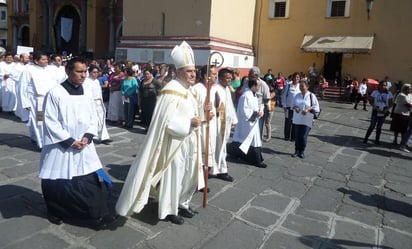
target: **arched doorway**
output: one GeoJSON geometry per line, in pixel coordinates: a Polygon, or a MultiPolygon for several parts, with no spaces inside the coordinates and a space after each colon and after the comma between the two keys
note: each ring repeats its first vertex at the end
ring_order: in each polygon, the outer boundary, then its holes
{"type": "Polygon", "coordinates": [[[19,44],[23,46],[30,46],[30,31],[28,26],[24,26],[23,28],[22,26],[20,33],[21,31],[20,36],[20,40],[19,44]]]}
{"type": "Polygon", "coordinates": [[[56,17],[54,27],[55,34],[56,48],[57,52],[61,53],[74,54],[79,54],[79,40],[80,22],[80,18],[79,14],[76,9],[72,6],[68,5],[61,8],[56,17]]]}

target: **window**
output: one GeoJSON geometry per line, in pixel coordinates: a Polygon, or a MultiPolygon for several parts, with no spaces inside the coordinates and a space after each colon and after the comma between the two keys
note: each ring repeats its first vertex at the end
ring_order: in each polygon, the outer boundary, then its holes
{"type": "Polygon", "coordinates": [[[6,20],[6,11],[2,10],[0,13],[0,20],[6,20]]]}
{"type": "Polygon", "coordinates": [[[22,3],[22,7],[21,12],[26,13],[24,12],[28,12],[29,8],[29,0],[23,0],[22,3]]]}
{"type": "Polygon", "coordinates": [[[349,16],[349,12],[350,0],[328,0],[327,17],[347,17],[349,16]]]}
{"type": "Polygon", "coordinates": [[[289,3],[288,5],[289,0],[270,0],[269,13],[269,18],[284,18],[288,17],[288,9],[289,3]]]}

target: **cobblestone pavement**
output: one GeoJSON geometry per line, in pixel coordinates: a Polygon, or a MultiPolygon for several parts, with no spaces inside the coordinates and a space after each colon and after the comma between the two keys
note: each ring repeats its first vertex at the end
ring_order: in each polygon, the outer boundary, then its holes
{"type": "MultiPolygon", "coordinates": [[[[27,127],[11,116],[0,114],[0,248],[31,248],[88,248],[132,248],[136,249],[151,248],[208,248],[264,249],[287,248],[293,249],[306,248],[328,249],[337,248],[394,248],[399,249],[412,248],[412,153],[402,152],[392,144],[393,136],[388,130],[389,122],[385,123],[380,147],[371,143],[364,146],[362,140],[369,122],[370,112],[356,111],[351,105],[324,101],[320,103],[323,110],[310,135],[305,159],[291,158],[290,154],[294,151],[294,143],[283,140],[283,114],[279,107],[273,118],[273,139],[268,143],[264,143],[264,158],[269,168],[263,169],[246,165],[241,162],[229,162],[229,170],[236,180],[231,183],[211,178],[209,183],[210,189],[208,208],[202,208],[202,193],[195,194],[192,206],[200,213],[180,226],[164,221],[158,221],[156,207],[150,204],[140,213],[128,218],[124,225],[114,230],[95,231],[89,228],[66,224],[58,225],[51,224],[45,217],[46,208],[42,198],[38,173],[40,154],[30,142],[27,127]]],[[[134,129],[128,130],[116,127],[108,127],[113,140],[110,145],[98,144],[97,149],[105,168],[114,181],[114,202],[119,193],[131,162],[138,156],[144,139],[143,130],[136,125],[134,129]]]]}

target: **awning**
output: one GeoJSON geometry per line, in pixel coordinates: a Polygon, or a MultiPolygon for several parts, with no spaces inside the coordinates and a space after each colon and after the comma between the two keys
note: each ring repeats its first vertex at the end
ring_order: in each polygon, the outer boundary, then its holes
{"type": "Polygon", "coordinates": [[[305,35],[302,43],[301,48],[304,52],[319,52],[326,53],[330,52],[339,53],[369,53],[372,48],[374,36],[373,35],[367,36],[329,36],[309,35],[305,35]]]}

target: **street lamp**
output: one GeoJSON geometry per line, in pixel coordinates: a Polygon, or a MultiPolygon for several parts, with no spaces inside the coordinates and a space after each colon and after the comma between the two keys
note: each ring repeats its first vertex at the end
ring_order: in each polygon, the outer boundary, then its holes
{"type": "Polygon", "coordinates": [[[367,11],[368,19],[370,19],[370,12],[372,9],[374,0],[366,0],[367,4],[367,11]]]}

